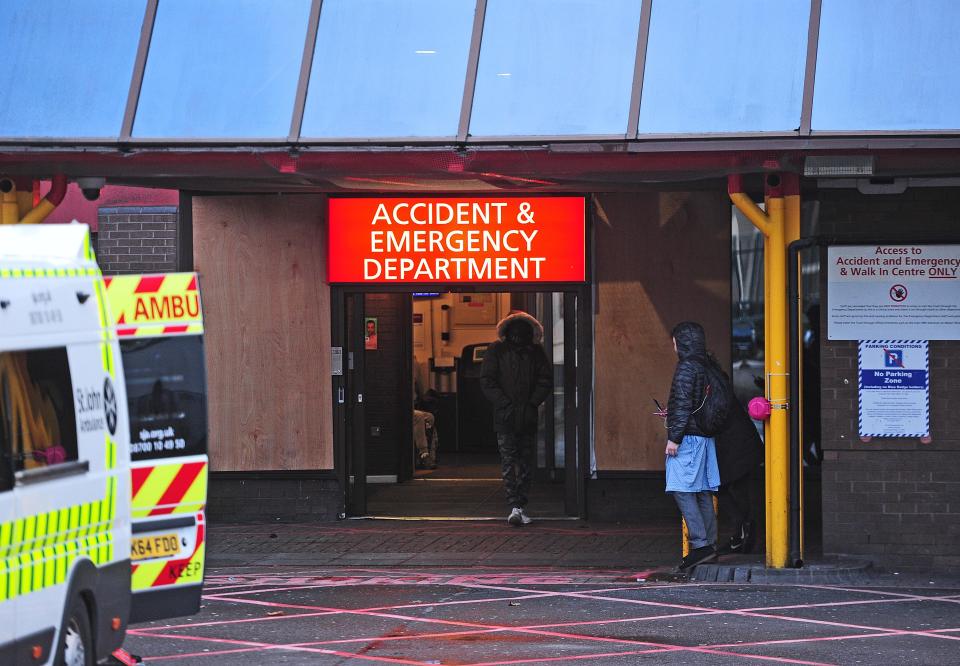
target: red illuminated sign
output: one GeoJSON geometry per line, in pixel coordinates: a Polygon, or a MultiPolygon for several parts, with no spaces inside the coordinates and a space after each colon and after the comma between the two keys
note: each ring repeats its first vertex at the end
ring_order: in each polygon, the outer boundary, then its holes
{"type": "Polygon", "coordinates": [[[585,207],[583,197],[469,197],[465,198],[331,198],[329,204],[329,283],[394,283],[401,284],[434,283],[584,282],[585,278],[585,207]]]}

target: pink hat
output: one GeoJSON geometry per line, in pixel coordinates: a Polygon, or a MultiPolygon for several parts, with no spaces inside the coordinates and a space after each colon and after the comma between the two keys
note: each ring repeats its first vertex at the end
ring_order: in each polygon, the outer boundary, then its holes
{"type": "Polygon", "coordinates": [[[757,396],[750,400],[748,404],[748,411],[751,418],[755,420],[764,420],[768,419],[771,413],[771,404],[766,398],[757,396]]]}

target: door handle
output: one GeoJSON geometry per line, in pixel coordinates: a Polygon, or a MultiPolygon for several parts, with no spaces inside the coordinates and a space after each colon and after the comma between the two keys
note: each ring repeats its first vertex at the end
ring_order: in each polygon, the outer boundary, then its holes
{"type": "Polygon", "coordinates": [[[358,393],[357,396],[357,402],[358,404],[362,404],[363,402],[363,395],[362,393],[358,393]]]}
{"type": "Polygon", "coordinates": [[[341,386],[342,387],[338,387],[338,396],[337,398],[338,404],[342,404],[341,405],[345,403],[345,389],[341,386]]]}

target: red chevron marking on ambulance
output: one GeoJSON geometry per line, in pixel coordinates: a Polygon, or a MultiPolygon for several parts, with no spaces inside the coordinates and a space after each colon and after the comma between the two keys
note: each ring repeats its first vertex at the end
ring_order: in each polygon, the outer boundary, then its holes
{"type": "Polygon", "coordinates": [[[152,510],[149,515],[161,515],[171,513],[183,498],[205,466],[204,462],[184,463],[157,503],[157,507],[152,510]]]}
{"type": "Polygon", "coordinates": [[[136,497],[154,468],[155,467],[139,467],[131,469],[132,483],[132,489],[131,496],[136,497]]]}
{"type": "Polygon", "coordinates": [[[158,292],[166,276],[160,276],[151,276],[142,278],[136,288],[134,293],[154,293],[158,292]]]}

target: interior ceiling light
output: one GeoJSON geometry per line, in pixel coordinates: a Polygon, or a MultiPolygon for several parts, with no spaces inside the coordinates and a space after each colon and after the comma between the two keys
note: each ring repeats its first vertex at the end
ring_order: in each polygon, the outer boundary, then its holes
{"type": "Polygon", "coordinates": [[[416,49],[415,54],[422,55],[432,55],[436,54],[436,50],[429,50],[425,49],[423,50],[417,50],[416,49]]]}
{"type": "Polygon", "coordinates": [[[511,73],[507,72],[500,72],[502,73],[497,73],[497,76],[500,77],[510,77],[511,75],[511,73]]]}
{"type": "Polygon", "coordinates": [[[846,177],[869,176],[874,175],[874,155],[829,155],[827,156],[809,156],[805,158],[804,167],[804,176],[811,177],[846,177]]]}

